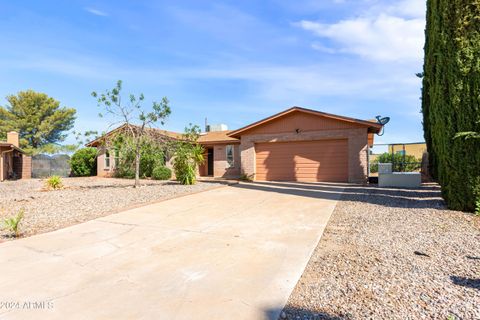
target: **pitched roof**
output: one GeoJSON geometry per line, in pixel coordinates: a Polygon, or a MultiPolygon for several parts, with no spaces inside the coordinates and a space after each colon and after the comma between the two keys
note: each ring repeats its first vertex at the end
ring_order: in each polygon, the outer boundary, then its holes
{"type": "MultiPolygon", "coordinates": [[[[183,134],[156,128],[147,128],[147,130],[152,132],[156,135],[160,135],[173,139],[181,139],[183,134]]],[[[92,141],[88,142],[85,146],[90,147],[94,147],[98,146],[102,139],[115,133],[125,129],[127,125],[128,124],[124,124],[112,130],[92,141]]],[[[139,126],[132,125],[132,126],[137,127],[139,126]]]]}
{"type": "Polygon", "coordinates": [[[382,125],[372,121],[366,120],[362,120],[349,117],[341,116],[314,110],[296,106],[293,107],[269,117],[263,119],[233,131],[228,134],[231,137],[240,137],[240,134],[243,132],[266,123],[273,120],[294,112],[302,112],[342,121],[364,125],[369,128],[369,132],[377,133],[381,131],[382,125]]]}
{"type": "Polygon", "coordinates": [[[229,133],[233,131],[231,130],[228,130],[224,131],[214,131],[203,133],[199,137],[198,141],[200,144],[215,143],[239,142],[239,140],[235,138],[229,136],[229,133]]]}
{"type": "Polygon", "coordinates": [[[9,147],[14,149],[22,153],[24,153],[24,152],[21,148],[17,147],[11,143],[4,141],[0,141],[0,146],[5,147],[9,147]]]}

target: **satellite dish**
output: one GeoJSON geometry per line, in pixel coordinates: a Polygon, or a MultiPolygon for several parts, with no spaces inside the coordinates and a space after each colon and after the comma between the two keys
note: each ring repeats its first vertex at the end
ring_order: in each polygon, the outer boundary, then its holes
{"type": "Polygon", "coordinates": [[[383,118],[379,115],[377,116],[376,117],[376,118],[379,124],[384,125],[385,125],[390,121],[390,117],[383,117],[383,118]]]}
{"type": "Polygon", "coordinates": [[[384,134],[384,126],[390,121],[390,117],[384,117],[382,118],[379,114],[376,118],[377,122],[382,125],[382,130],[376,135],[381,136],[384,134]]]}

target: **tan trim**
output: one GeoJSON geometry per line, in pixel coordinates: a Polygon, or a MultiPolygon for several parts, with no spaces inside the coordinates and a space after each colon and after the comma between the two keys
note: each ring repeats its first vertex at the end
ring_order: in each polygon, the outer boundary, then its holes
{"type": "Polygon", "coordinates": [[[203,146],[214,145],[218,145],[222,144],[225,145],[234,144],[238,144],[242,143],[238,140],[220,140],[218,141],[197,141],[198,143],[199,144],[203,146]]]}
{"type": "Polygon", "coordinates": [[[381,131],[382,125],[373,122],[342,116],[327,113],[295,106],[291,108],[281,112],[269,117],[263,119],[241,128],[233,131],[227,135],[231,137],[239,138],[241,133],[271,121],[280,117],[284,116],[293,112],[298,111],[314,115],[321,116],[337,120],[364,125],[372,129],[372,132],[377,133],[381,131]]]}

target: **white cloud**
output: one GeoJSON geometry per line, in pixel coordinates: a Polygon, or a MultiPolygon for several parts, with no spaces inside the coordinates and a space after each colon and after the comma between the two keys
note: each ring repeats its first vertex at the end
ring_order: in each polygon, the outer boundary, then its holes
{"type": "Polygon", "coordinates": [[[92,14],[97,16],[101,16],[105,17],[109,15],[105,12],[94,8],[87,7],[83,9],[87,10],[86,11],[92,14]]]}
{"type": "MultiPolygon", "coordinates": [[[[332,24],[327,24],[315,21],[303,20],[295,24],[322,38],[328,39],[338,46],[336,51],[359,55],[369,59],[385,61],[419,61],[423,54],[425,19],[425,2],[421,0],[405,0],[393,6],[385,7],[380,10],[376,7],[359,17],[339,21],[332,24]]],[[[324,51],[324,46],[316,45],[317,47],[324,51]]]]}

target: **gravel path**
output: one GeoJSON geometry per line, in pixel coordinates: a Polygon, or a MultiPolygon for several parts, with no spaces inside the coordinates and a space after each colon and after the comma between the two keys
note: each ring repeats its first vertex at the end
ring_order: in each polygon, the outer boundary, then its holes
{"type": "MultiPolygon", "coordinates": [[[[205,190],[219,186],[219,182],[200,182],[192,186],[184,186],[172,181],[142,180],[140,188],[132,188],[133,180],[91,177],[87,178],[63,178],[65,188],[61,190],[51,191],[44,191],[44,181],[37,179],[0,182],[0,219],[2,223],[5,217],[15,215],[19,210],[24,209],[25,215],[20,227],[22,236],[29,236],[34,234],[46,232],[62,228],[109,214],[131,206],[147,203],[180,195],[205,190]]],[[[8,239],[8,232],[3,229],[0,233],[0,241],[8,239]]]]}
{"type": "Polygon", "coordinates": [[[339,201],[325,232],[309,263],[282,313],[281,318],[298,319],[480,319],[480,218],[465,213],[446,210],[440,196],[440,189],[433,185],[414,190],[350,187],[346,189],[343,199],[339,201]]]}

